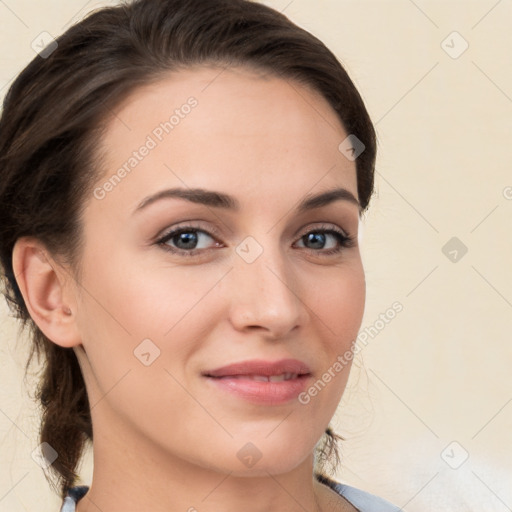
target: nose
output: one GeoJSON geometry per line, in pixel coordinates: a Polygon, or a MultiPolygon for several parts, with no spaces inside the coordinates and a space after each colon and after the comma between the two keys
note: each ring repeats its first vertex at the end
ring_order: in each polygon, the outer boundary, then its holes
{"type": "Polygon", "coordinates": [[[236,254],[234,267],[229,276],[231,289],[230,320],[235,329],[242,331],[260,330],[267,339],[278,339],[285,338],[289,332],[305,323],[309,314],[303,297],[301,297],[300,280],[279,248],[272,249],[265,247],[262,253],[254,261],[250,262],[236,254]]]}

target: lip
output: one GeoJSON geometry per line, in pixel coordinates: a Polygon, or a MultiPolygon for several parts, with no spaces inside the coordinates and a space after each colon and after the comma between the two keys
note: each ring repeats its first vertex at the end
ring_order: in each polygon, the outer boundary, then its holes
{"type": "Polygon", "coordinates": [[[237,397],[256,404],[271,405],[282,405],[296,398],[305,389],[307,382],[311,377],[311,371],[308,365],[296,359],[283,359],[277,361],[253,360],[234,363],[216,369],[203,372],[203,376],[219,391],[233,394],[237,397]],[[280,375],[287,373],[296,374],[296,377],[286,380],[274,382],[253,380],[252,376],[256,375],[268,377],[280,375]]]}

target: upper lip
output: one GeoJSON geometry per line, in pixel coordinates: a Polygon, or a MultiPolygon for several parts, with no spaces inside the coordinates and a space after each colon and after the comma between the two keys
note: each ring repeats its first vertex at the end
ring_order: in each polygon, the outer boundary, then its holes
{"type": "Polygon", "coordinates": [[[310,374],[310,368],[304,362],[294,359],[282,359],[277,361],[255,360],[244,361],[231,364],[212,370],[204,372],[203,375],[211,377],[220,377],[240,375],[250,375],[273,376],[280,375],[285,373],[298,374],[310,374]]]}

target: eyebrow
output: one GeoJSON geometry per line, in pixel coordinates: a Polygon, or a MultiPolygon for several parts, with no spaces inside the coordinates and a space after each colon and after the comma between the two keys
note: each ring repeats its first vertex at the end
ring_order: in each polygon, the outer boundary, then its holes
{"type": "MultiPolygon", "coordinates": [[[[233,196],[220,192],[207,190],[200,188],[191,188],[187,189],[179,188],[171,188],[162,190],[142,200],[136,208],[133,213],[139,212],[150,205],[161,200],[174,198],[183,199],[195,203],[211,207],[220,208],[237,212],[240,211],[240,202],[233,196]]],[[[307,195],[299,204],[296,209],[300,213],[325,206],[335,201],[342,200],[350,202],[360,207],[358,199],[348,190],[344,188],[337,188],[313,195],[307,195]]]]}

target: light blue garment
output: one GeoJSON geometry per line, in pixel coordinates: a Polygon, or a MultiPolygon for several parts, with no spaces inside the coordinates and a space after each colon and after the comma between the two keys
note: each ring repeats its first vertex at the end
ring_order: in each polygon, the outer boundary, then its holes
{"type": "MultiPolygon", "coordinates": [[[[360,512],[400,512],[402,509],[379,497],[362,490],[347,485],[332,481],[329,485],[333,490],[342,496],[360,512]]],[[[77,501],[84,496],[88,489],[88,486],[77,486],[70,489],[67,496],[64,501],[60,512],[75,512],[77,501]]]]}
{"type": "Polygon", "coordinates": [[[331,487],[342,496],[358,510],[361,512],[400,512],[403,510],[387,501],[382,498],[357,488],[340,483],[336,483],[331,487]]]}

